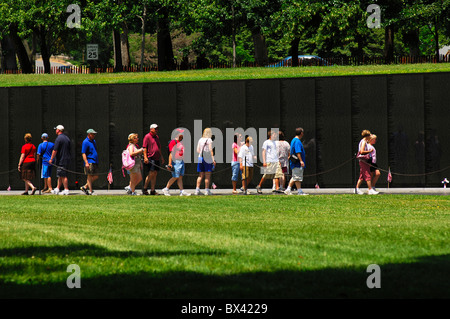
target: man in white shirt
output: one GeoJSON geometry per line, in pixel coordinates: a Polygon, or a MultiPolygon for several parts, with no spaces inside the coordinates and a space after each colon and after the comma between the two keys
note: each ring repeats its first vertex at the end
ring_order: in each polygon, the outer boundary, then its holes
{"type": "Polygon", "coordinates": [[[248,188],[248,184],[251,182],[253,175],[253,159],[256,158],[253,147],[251,144],[253,140],[251,136],[246,138],[246,143],[243,145],[241,147],[238,154],[238,158],[240,165],[240,169],[242,172],[242,187],[245,192],[248,188]]]}
{"type": "Polygon", "coordinates": [[[261,179],[259,184],[256,188],[258,193],[262,194],[261,186],[266,179],[272,180],[275,179],[275,186],[277,191],[279,188],[279,179],[283,177],[281,166],[279,160],[278,152],[276,142],[278,136],[276,131],[268,131],[268,139],[263,143],[262,150],[262,158],[264,170],[264,174],[261,179]]]}

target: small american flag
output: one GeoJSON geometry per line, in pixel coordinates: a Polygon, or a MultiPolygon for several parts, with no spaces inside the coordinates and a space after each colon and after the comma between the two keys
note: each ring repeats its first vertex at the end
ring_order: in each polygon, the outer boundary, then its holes
{"type": "Polygon", "coordinates": [[[112,170],[111,167],[107,176],[107,179],[110,185],[111,183],[112,185],[113,181],[112,170]]]}
{"type": "Polygon", "coordinates": [[[213,183],[212,184],[212,188],[215,189],[218,187],[213,183]]]}
{"type": "Polygon", "coordinates": [[[389,167],[388,177],[387,175],[387,180],[389,183],[392,182],[392,175],[389,167]]]}
{"type": "Polygon", "coordinates": [[[11,191],[11,187],[9,186],[7,189],[7,191],[11,191]]]}

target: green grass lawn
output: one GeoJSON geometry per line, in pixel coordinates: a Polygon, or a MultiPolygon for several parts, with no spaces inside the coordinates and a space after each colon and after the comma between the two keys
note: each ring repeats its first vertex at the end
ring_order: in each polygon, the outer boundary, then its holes
{"type": "Polygon", "coordinates": [[[299,298],[450,298],[450,285],[448,278],[450,267],[450,200],[448,196],[384,195],[370,197],[350,195],[282,196],[253,196],[172,197],[82,196],[55,197],[51,196],[0,196],[0,298],[299,298]],[[81,289],[70,289],[66,286],[67,266],[77,264],[81,271],[81,289]],[[381,288],[369,289],[366,284],[369,264],[378,264],[381,268],[381,288]]]}
{"type": "Polygon", "coordinates": [[[163,72],[124,73],[82,74],[54,74],[0,75],[0,87],[29,86],[68,85],[98,84],[127,83],[165,82],[194,81],[234,80],[243,79],[285,78],[306,77],[360,75],[391,74],[414,73],[445,72],[450,72],[450,63],[441,63],[439,64],[424,64],[390,65],[348,66],[314,67],[305,67],[291,68],[287,67],[279,68],[250,68],[216,69],[163,72]]]}

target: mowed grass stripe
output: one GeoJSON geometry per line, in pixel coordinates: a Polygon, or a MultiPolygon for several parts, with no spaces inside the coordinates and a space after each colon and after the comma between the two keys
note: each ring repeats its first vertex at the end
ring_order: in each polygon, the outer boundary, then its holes
{"type": "MultiPolygon", "coordinates": [[[[109,297],[138,296],[155,297],[180,297],[291,296],[329,296],[333,292],[319,287],[330,281],[345,290],[346,297],[354,294],[356,281],[364,283],[365,267],[374,262],[396,274],[409,271],[412,276],[425,274],[420,282],[435,287],[426,291],[448,295],[444,290],[447,286],[438,279],[448,267],[450,252],[450,202],[447,196],[384,195],[380,196],[327,195],[306,197],[268,196],[156,197],[101,196],[93,197],[73,196],[63,197],[41,196],[28,197],[12,196],[0,197],[0,295],[6,296],[5,288],[15,296],[34,296],[39,293],[48,296],[66,296],[65,284],[67,264],[77,263],[82,268],[84,281],[90,287],[75,294],[84,297],[100,296],[109,297]],[[285,286],[295,282],[317,282],[307,290],[301,292],[285,286]],[[109,284],[122,287],[118,290],[107,290],[109,284]],[[159,288],[155,290],[142,287],[146,283],[159,288]],[[215,282],[208,288],[204,288],[206,282],[215,282]],[[180,280],[184,282],[179,289],[177,284],[180,280]],[[266,286],[260,280],[268,281],[266,286]]],[[[387,295],[399,294],[393,285],[402,286],[406,277],[402,275],[397,283],[392,277],[391,288],[384,291],[387,295]]],[[[408,288],[407,296],[421,296],[424,290],[408,288]]]]}

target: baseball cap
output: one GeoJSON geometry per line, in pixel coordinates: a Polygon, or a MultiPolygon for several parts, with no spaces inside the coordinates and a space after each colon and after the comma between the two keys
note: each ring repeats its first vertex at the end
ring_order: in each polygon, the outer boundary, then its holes
{"type": "Polygon", "coordinates": [[[41,136],[41,138],[48,138],[48,134],[47,133],[43,133],[41,136]]]}
{"type": "Polygon", "coordinates": [[[55,127],[53,128],[61,131],[65,130],[64,129],[64,126],[62,125],[58,125],[55,127]]]}
{"type": "Polygon", "coordinates": [[[150,127],[150,129],[158,128],[158,125],[156,124],[152,124],[150,127]]]}
{"type": "Polygon", "coordinates": [[[88,129],[87,132],[87,134],[97,134],[97,132],[93,129],[88,129]]]}

